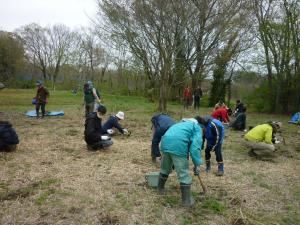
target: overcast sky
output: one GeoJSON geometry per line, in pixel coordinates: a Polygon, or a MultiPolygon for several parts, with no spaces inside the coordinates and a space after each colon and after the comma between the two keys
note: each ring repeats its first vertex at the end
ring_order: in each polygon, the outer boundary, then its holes
{"type": "Polygon", "coordinates": [[[88,26],[90,22],[90,18],[94,17],[97,11],[96,0],[0,0],[0,30],[11,31],[22,26],[33,22],[38,23],[43,26],[48,25],[52,25],[56,23],[62,23],[72,28],[84,26],[88,26]]]}

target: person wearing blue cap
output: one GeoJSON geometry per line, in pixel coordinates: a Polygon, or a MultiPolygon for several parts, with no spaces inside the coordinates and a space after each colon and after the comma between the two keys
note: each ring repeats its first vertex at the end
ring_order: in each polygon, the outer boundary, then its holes
{"type": "Polygon", "coordinates": [[[41,107],[42,115],[42,119],[45,115],[45,107],[48,101],[49,95],[49,91],[43,86],[42,81],[38,80],[37,80],[36,84],[37,88],[37,93],[35,98],[36,100],[36,114],[38,119],[39,117],[39,111],[41,107]]]}

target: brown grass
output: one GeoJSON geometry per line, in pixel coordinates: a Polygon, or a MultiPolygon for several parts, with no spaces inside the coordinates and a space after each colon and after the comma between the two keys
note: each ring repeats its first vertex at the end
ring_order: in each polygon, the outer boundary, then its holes
{"type": "MultiPolygon", "coordinates": [[[[225,169],[225,176],[221,177],[214,176],[214,172],[207,174],[201,173],[208,190],[207,196],[200,197],[201,187],[195,178],[192,189],[196,198],[196,206],[191,209],[186,209],[180,206],[180,196],[179,185],[173,172],[167,183],[168,195],[164,197],[158,196],[155,190],[147,187],[144,176],[147,172],[159,170],[150,160],[150,148],[151,134],[149,117],[141,112],[132,112],[123,123],[132,131],[131,137],[114,136],[114,144],[109,150],[92,152],[87,151],[83,136],[83,118],[81,113],[69,110],[64,117],[40,120],[25,118],[22,113],[11,112],[1,113],[1,119],[11,120],[19,134],[21,141],[17,151],[9,153],[0,153],[0,224],[167,224],[208,224],[217,225],[292,224],[299,221],[299,213],[300,183],[299,174],[300,170],[299,161],[299,135],[296,128],[288,124],[284,131],[287,146],[282,146],[274,161],[259,161],[248,157],[247,152],[239,143],[241,132],[228,131],[224,147],[225,169]]],[[[213,170],[216,170],[216,164],[213,159],[213,170]]],[[[186,116],[190,116],[193,112],[186,112],[186,116]]]]}

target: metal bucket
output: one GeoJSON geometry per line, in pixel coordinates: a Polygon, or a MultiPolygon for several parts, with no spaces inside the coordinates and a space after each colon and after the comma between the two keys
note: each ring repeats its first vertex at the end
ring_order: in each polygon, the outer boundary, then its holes
{"type": "Polygon", "coordinates": [[[147,182],[148,186],[153,187],[157,187],[158,185],[159,176],[159,172],[149,172],[151,173],[147,173],[145,176],[145,178],[147,182]]]}

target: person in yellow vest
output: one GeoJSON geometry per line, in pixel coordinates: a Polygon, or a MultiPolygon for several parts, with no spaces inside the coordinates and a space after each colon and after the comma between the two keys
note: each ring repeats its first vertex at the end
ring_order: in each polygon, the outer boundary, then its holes
{"type": "Polygon", "coordinates": [[[252,156],[272,156],[275,151],[275,147],[274,144],[278,144],[279,142],[276,138],[276,134],[278,130],[282,127],[282,123],[280,122],[267,122],[269,123],[262,124],[257,126],[253,128],[245,134],[244,138],[245,140],[244,145],[249,148],[250,148],[249,155],[252,156]]]}

